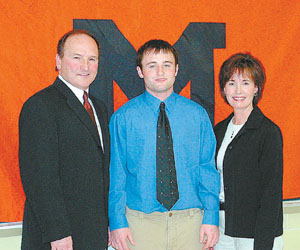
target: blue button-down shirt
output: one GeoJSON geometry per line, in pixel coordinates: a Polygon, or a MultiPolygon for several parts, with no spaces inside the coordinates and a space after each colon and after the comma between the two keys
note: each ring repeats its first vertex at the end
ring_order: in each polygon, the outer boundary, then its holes
{"type": "MultiPolygon", "coordinates": [[[[111,145],[110,180],[109,203],[109,218],[111,230],[128,227],[125,215],[125,207],[147,213],[168,211],[156,200],[156,131],[160,100],[147,92],[129,101],[114,113],[110,122],[111,145]]],[[[203,224],[209,224],[218,225],[219,215],[219,191],[220,181],[215,166],[215,139],[211,124],[205,109],[196,103],[173,92],[165,101],[167,115],[170,123],[172,134],[179,195],[179,199],[171,210],[179,210],[193,208],[204,209],[203,224]]]]}

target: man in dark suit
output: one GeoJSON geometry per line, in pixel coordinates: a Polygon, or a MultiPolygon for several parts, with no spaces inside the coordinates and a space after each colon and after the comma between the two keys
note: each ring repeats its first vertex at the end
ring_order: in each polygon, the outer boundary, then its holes
{"type": "Polygon", "coordinates": [[[59,75],[53,84],[37,93],[26,101],[21,111],[19,125],[19,159],[21,176],[26,198],[24,213],[22,244],[22,250],[102,250],[107,249],[108,239],[107,201],[109,180],[108,169],[110,154],[110,148],[107,113],[105,105],[100,101],[88,95],[90,85],[94,80],[98,71],[99,43],[92,35],[85,31],[79,30],[74,30],[65,34],[60,40],[57,47],[56,65],[59,75]]]}

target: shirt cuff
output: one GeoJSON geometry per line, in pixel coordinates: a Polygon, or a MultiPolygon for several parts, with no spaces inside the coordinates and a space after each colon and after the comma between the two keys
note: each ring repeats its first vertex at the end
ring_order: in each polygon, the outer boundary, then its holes
{"type": "Polygon", "coordinates": [[[204,214],[202,224],[207,224],[212,225],[219,226],[219,210],[213,210],[215,211],[208,210],[204,210],[204,214]]]}
{"type": "Polygon", "coordinates": [[[114,216],[114,218],[109,218],[109,222],[110,230],[111,231],[122,228],[128,228],[128,223],[125,215],[120,215],[118,216],[114,216]]]}

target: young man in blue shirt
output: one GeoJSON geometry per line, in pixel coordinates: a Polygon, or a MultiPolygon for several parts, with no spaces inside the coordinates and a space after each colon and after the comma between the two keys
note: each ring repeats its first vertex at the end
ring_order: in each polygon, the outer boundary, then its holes
{"type": "Polygon", "coordinates": [[[145,93],[129,101],[113,114],[110,123],[111,141],[112,149],[110,171],[109,216],[112,246],[119,250],[158,250],[209,249],[217,243],[219,236],[218,226],[219,206],[219,176],[215,167],[215,139],[209,118],[204,108],[192,101],[173,92],[173,87],[178,70],[178,56],[176,50],[167,42],[160,40],[150,40],[139,49],[137,55],[137,67],[138,75],[145,80],[145,93]],[[168,162],[161,167],[167,167],[169,172],[176,172],[174,177],[167,176],[167,186],[163,187],[164,191],[157,188],[165,177],[159,177],[157,166],[162,159],[157,159],[162,146],[157,144],[160,139],[158,122],[163,112],[168,125],[171,129],[168,139],[168,153],[167,160],[174,163],[169,166],[168,162]],[[167,206],[158,197],[164,193],[168,202],[172,199],[171,205],[167,206]],[[168,197],[172,194],[173,198],[168,197]]]}

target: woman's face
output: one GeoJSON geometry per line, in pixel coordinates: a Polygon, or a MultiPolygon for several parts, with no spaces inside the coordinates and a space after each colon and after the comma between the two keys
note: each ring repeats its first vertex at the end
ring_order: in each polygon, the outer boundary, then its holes
{"type": "Polygon", "coordinates": [[[257,94],[258,88],[254,83],[252,79],[245,73],[243,74],[244,73],[235,72],[230,79],[226,84],[224,88],[224,92],[228,102],[233,108],[236,111],[241,111],[252,110],[253,108],[253,99],[256,92],[257,94]]]}

